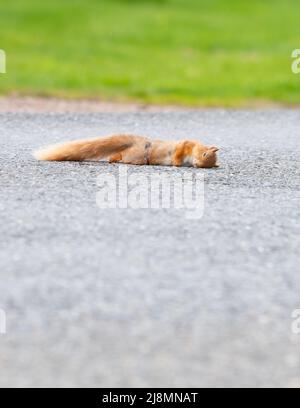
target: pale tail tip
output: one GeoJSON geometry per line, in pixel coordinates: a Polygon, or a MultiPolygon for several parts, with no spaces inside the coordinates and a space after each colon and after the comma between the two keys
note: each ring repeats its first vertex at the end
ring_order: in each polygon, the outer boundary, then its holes
{"type": "Polygon", "coordinates": [[[46,156],[49,156],[49,152],[48,154],[45,150],[37,150],[32,153],[34,158],[40,161],[44,161],[49,160],[49,157],[46,156]]]}
{"type": "Polygon", "coordinates": [[[32,153],[33,157],[38,160],[42,160],[42,158],[41,151],[35,151],[33,152],[32,153]]]}

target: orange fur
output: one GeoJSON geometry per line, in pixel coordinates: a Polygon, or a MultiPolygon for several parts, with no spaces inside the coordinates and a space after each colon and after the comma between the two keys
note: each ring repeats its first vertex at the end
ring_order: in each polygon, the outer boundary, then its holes
{"type": "Polygon", "coordinates": [[[101,138],[71,142],[59,145],[55,145],[35,152],[34,155],[38,160],[51,161],[73,161],[94,160],[108,157],[110,154],[114,154],[130,147],[134,142],[134,138],[129,135],[118,135],[105,138],[101,138]]]}
{"type": "Polygon", "coordinates": [[[214,147],[206,147],[197,141],[187,140],[179,142],[171,141],[151,140],[145,137],[130,135],[116,135],[103,138],[77,141],[49,147],[45,149],[35,152],[34,155],[38,160],[51,161],[72,161],[97,160],[107,158],[110,163],[120,162],[139,165],[147,164],[156,165],[191,166],[206,168],[217,167],[217,154],[218,148],[214,147]]]}
{"type": "Polygon", "coordinates": [[[118,153],[109,157],[109,163],[116,163],[122,161],[122,154],[120,153],[118,153]]]}
{"type": "Polygon", "coordinates": [[[178,166],[182,166],[186,157],[191,157],[193,154],[193,150],[195,143],[194,143],[190,141],[183,141],[176,146],[175,153],[173,159],[173,165],[178,166]]]}

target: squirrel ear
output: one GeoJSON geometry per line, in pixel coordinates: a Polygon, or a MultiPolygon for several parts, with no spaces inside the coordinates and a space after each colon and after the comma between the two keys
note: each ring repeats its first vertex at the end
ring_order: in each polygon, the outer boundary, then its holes
{"type": "Polygon", "coordinates": [[[219,148],[215,147],[210,147],[209,150],[213,151],[215,153],[219,151],[219,148]]]}

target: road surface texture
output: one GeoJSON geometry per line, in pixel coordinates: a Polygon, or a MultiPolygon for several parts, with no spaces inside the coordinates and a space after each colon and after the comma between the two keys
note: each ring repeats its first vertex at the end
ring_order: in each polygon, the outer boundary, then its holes
{"type": "MultiPolygon", "coordinates": [[[[292,312],[300,306],[300,110],[278,110],[256,112],[214,110],[200,111],[70,114],[0,113],[1,135],[0,171],[1,201],[0,308],[6,313],[6,334],[0,335],[0,386],[84,386],[101,387],[105,386],[228,387],[273,386],[300,387],[300,335],[292,332],[292,312]],[[201,220],[187,220],[182,209],[100,209],[97,205],[97,177],[109,173],[117,177],[120,166],[101,163],[39,163],[30,155],[33,149],[55,142],[108,134],[116,132],[131,132],[169,139],[196,138],[221,147],[219,170],[187,169],[205,174],[205,214],[201,220]]],[[[130,166],[128,171],[149,175],[159,171],[180,173],[184,169],[130,166]]]]}

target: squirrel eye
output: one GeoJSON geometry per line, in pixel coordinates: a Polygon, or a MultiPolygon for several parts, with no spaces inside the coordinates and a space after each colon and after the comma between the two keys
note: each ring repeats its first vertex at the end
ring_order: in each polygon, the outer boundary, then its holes
{"type": "Polygon", "coordinates": [[[203,152],[203,157],[206,157],[207,155],[206,151],[204,154],[203,152]]]}

